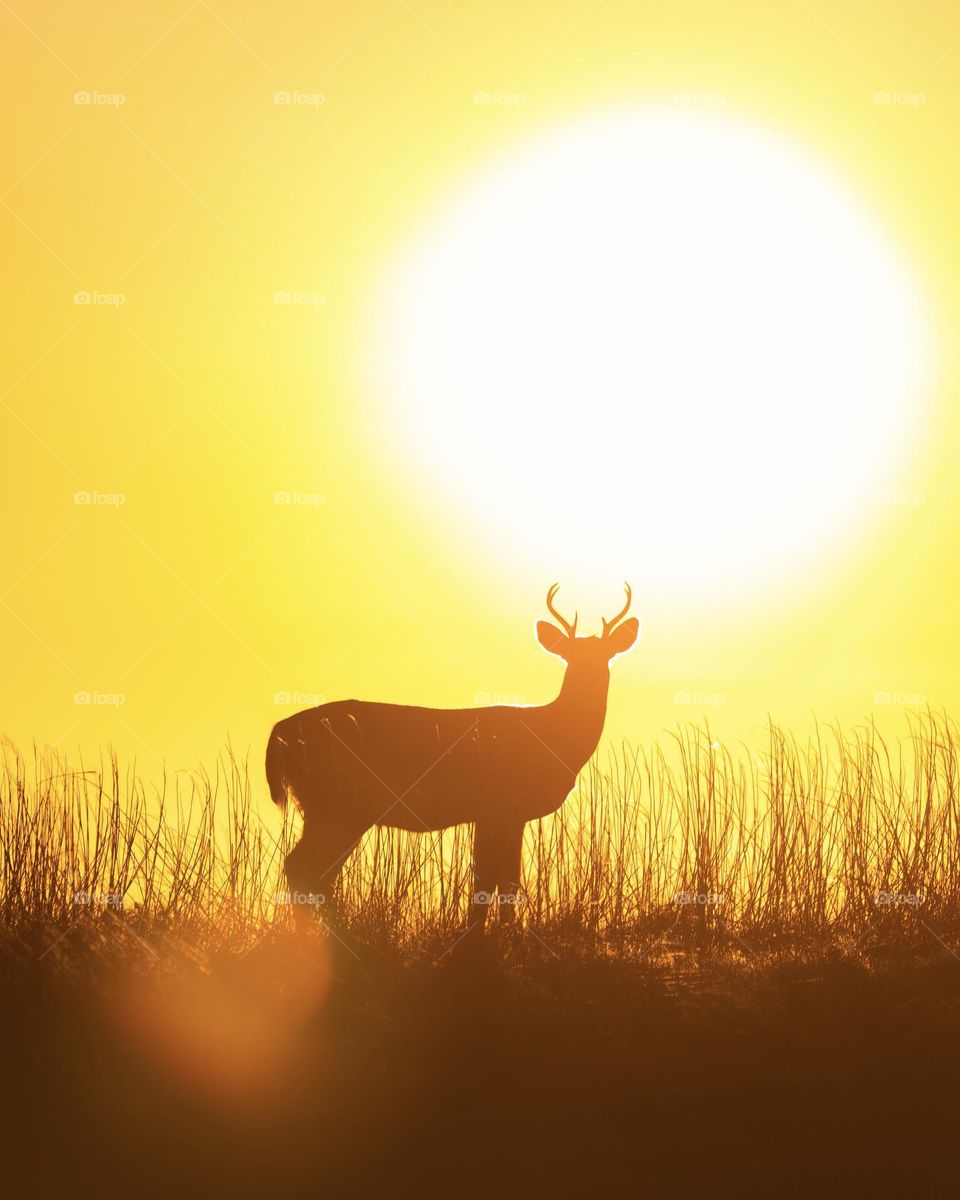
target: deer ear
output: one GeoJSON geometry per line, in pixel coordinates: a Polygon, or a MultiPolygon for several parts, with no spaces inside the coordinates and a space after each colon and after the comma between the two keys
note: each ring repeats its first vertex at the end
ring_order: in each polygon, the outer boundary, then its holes
{"type": "Polygon", "coordinates": [[[567,636],[551,623],[542,620],[537,622],[536,627],[537,638],[541,646],[550,653],[566,658],[565,650],[568,640],[567,636]]]}
{"type": "Polygon", "coordinates": [[[631,617],[616,628],[607,639],[610,658],[628,651],[632,648],[638,637],[640,628],[639,621],[636,617],[631,617]]]}

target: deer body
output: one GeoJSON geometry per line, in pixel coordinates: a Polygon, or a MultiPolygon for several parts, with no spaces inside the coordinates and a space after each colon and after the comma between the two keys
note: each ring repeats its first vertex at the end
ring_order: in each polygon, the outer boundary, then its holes
{"type": "MultiPolygon", "coordinates": [[[[304,816],[304,837],[287,858],[287,877],[295,892],[329,893],[347,856],[368,828],[385,825],[412,831],[435,831],[466,822],[474,825],[475,896],[518,890],[523,825],[559,809],[600,740],[606,712],[610,657],[633,646],[639,627],[634,618],[613,631],[617,620],[605,624],[602,638],[580,638],[552,607],[553,588],[547,604],[564,626],[565,633],[546,622],[538,622],[537,635],[544,648],[567,659],[568,664],[559,696],[549,704],[533,707],[498,706],[447,710],[350,700],[330,703],[295,714],[275,725],[268,742],[266,768],[273,800],[282,805],[291,792],[304,816]]],[[[482,928],[486,908],[483,901],[474,903],[473,924],[482,928]]]]}

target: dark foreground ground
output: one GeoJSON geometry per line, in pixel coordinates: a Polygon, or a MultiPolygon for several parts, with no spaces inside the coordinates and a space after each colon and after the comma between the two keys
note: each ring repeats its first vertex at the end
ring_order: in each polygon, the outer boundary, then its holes
{"type": "Polygon", "coordinates": [[[845,956],[814,965],[721,964],[666,957],[654,964],[489,950],[485,959],[406,962],[340,950],[331,964],[320,938],[305,950],[284,940],[265,942],[245,956],[203,956],[167,939],[101,938],[79,929],[49,950],[50,930],[10,946],[0,966],[3,1190],[7,1196],[576,1196],[946,1196],[960,1193],[956,1143],[960,1054],[960,962],[949,955],[919,965],[870,968],[845,956]]]}

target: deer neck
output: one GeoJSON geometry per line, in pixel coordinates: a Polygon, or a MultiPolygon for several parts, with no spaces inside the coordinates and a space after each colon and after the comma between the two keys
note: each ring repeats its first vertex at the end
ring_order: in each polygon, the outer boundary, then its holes
{"type": "Polygon", "coordinates": [[[600,740],[605,720],[610,673],[606,667],[602,671],[571,665],[567,667],[559,695],[550,707],[555,720],[557,733],[571,754],[581,760],[578,767],[582,766],[592,754],[600,740]]]}

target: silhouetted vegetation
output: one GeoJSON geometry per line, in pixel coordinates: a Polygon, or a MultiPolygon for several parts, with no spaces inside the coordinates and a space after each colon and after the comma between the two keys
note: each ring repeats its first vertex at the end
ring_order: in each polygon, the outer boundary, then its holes
{"type": "MultiPolygon", "coordinates": [[[[593,761],[561,811],[527,827],[522,891],[517,899],[521,931],[550,952],[639,958],[666,950],[696,950],[765,960],[771,955],[840,952],[857,956],[915,948],[950,953],[960,928],[960,733],[949,718],[928,713],[911,721],[906,735],[893,746],[872,726],[821,729],[804,742],[772,723],[761,748],[719,746],[706,728],[685,725],[664,743],[642,749],[626,744],[593,761]]],[[[0,911],[7,934],[110,920],[142,933],[155,929],[178,933],[200,947],[247,948],[268,931],[290,924],[289,896],[280,865],[298,833],[295,813],[281,826],[257,773],[227,754],[211,773],[177,773],[152,786],[112,757],[95,765],[43,753],[28,762],[10,748],[0,789],[0,911]]],[[[339,884],[340,931],[384,951],[441,956],[453,949],[467,921],[471,890],[469,827],[432,834],[373,828],[348,861],[339,884]]]]}

